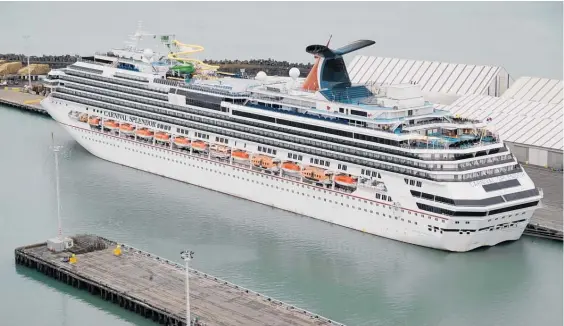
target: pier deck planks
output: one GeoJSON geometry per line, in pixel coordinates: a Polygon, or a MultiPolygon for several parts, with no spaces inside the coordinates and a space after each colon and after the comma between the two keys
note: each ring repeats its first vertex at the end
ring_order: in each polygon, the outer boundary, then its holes
{"type": "MultiPolygon", "coordinates": [[[[78,262],[74,265],[62,261],[63,256],[68,256],[68,253],[53,253],[47,250],[46,244],[35,245],[16,249],[16,255],[19,251],[42,262],[51,264],[60,270],[71,271],[81,277],[90,280],[90,284],[99,284],[167,312],[170,316],[185,317],[185,268],[172,262],[167,263],[165,259],[157,260],[155,255],[150,257],[145,253],[127,246],[122,247],[122,256],[113,256],[114,242],[107,249],[76,255],[78,262]]],[[[274,300],[268,301],[266,297],[251,291],[246,294],[245,289],[225,284],[223,280],[217,280],[213,277],[191,269],[190,278],[190,299],[192,316],[197,316],[208,325],[221,325],[259,326],[269,325],[282,326],[341,325],[321,317],[317,318],[296,307],[291,307],[274,300]]]]}

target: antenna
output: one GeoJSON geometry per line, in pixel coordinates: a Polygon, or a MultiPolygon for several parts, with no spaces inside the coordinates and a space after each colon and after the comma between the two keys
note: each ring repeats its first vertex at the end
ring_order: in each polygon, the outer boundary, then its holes
{"type": "Polygon", "coordinates": [[[58,153],[62,147],[63,146],[55,146],[53,133],[51,133],[52,139],[52,148],[54,153],[55,163],[56,185],[57,210],[58,226],[58,238],[63,241],[62,230],[62,223],[60,211],[60,195],[59,176],[58,153]]]}

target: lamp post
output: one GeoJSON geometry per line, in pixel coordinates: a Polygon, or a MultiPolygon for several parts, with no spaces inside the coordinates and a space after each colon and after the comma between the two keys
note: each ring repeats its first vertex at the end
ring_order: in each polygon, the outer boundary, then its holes
{"type": "Polygon", "coordinates": [[[193,259],[194,252],[192,251],[185,250],[180,253],[181,257],[185,262],[185,269],[186,297],[186,324],[187,326],[191,326],[190,311],[189,290],[189,263],[191,259],[193,259]]]}
{"type": "Polygon", "coordinates": [[[25,35],[22,37],[26,40],[27,54],[27,61],[28,79],[29,90],[31,93],[31,71],[30,66],[29,41],[30,36],[29,35],[25,35]]]}
{"type": "Polygon", "coordinates": [[[56,183],[56,188],[57,208],[58,230],[58,238],[63,241],[62,228],[62,223],[60,211],[60,196],[59,175],[59,171],[58,154],[62,148],[62,146],[56,146],[54,143],[54,138],[52,133],[52,148],[54,152],[55,163],[56,183]]]}

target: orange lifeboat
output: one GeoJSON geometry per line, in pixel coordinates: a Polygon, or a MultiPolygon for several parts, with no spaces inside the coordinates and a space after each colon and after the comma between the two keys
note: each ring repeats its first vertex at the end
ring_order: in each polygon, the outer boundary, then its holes
{"type": "Polygon", "coordinates": [[[155,139],[160,142],[170,142],[170,135],[164,132],[160,132],[160,131],[155,133],[155,139]]]}
{"type": "Polygon", "coordinates": [[[100,118],[96,116],[91,116],[88,120],[89,125],[92,126],[98,127],[100,124],[100,118]]]}
{"type": "Polygon", "coordinates": [[[230,155],[230,149],[228,146],[222,145],[213,144],[211,147],[210,156],[222,159],[228,159],[230,155]]]}
{"type": "Polygon", "coordinates": [[[279,159],[266,156],[263,156],[263,158],[261,162],[261,167],[267,170],[274,172],[278,172],[279,170],[279,159]]]}
{"type": "Polygon", "coordinates": [[[282,170],[287,173],[290,174],[295,175],[299,175],[301,169],[299,165],[293,162],[289,161],[282,163],[282,170]]]}
{"type": "Polygon", "coordinates": [[[147,140],[151,140],[152,139],[154,134],[153,131],[149,130],[145,128],[142,128],[136,131],[137,137],[143,139],[147,140]]]}
{"type": "Polygon", "coordinates": [[[113,120],[107,120],[105,121],[104,122],[104,127],[108,129],[113,130],[119,129],[119,123],[118,123],[113,120]]]}
{"type": "Polygon", "coordinates": [[[339,176],[335,176],[334,180],[336,184],[343,186],[354,187],[357,185],[357,179],[352,177],[348,175],[337,175],[339,176]]]}
{"type": "Polygon", "coordinates": [[[182,136],[179,136],[174,139],[174,143],[177,147],[182,148],[190,148],[191,146],[191,141],[188,139],[182,136]]]}
{"type": "Polygon", "coordinates": [[[197,141],[192,142],[192,147],[193,151],[202,152],[206,151],[208,147],[208,144],[203,141],[199,140],[195,140],[197,141]]]}
{"type": "Polygon", "coordinates": [[[128,135],[130,135],[134,133],[134,129],[135,129],[132,125],[127,123],[124,123],[120,125],[120,129],[121,133],[128,135]]]}
{"type": "Polygon", "coordinates": [[[234,161],[245,162],[246,162],[249,160],[250,154],[245,151],[239,150],[235,150],[237,151],[233,151],[231,155],[232,155],[234,161]]]}
{"type": "Polygon", "coordinates": [[[318,183],[324,183],[326,184],[331,182],[329,177],[324,169],[322,169],[315,167],[311,167],[311,166],[306,168],[301,172],[303,177],[310,180],[314,181],[318,183]]]}
{"type": "Polygon", "coordinates": [[[79,115],[79,121],[84,123],[88,121],[88,114],[84,113],[83,113],[79,115]]]}
{"type": "Polygon", "coordinates": [[[262,161],[265,158],[261,155],[254,155],[252,158],[252,164],[256,167],[261,167],[262,161]]]}

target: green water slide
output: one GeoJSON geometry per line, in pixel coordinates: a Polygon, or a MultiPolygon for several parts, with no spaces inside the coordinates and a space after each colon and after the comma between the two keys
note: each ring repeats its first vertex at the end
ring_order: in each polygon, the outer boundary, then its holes
{"type": "Polygon", "coordinates": [[[195,68],[194,68],[193,64],[189,63],[184,63],[182,64],[176,65],[170,68],[170,69],[182,74],[191,74],[195,72],[195,68]]]}

